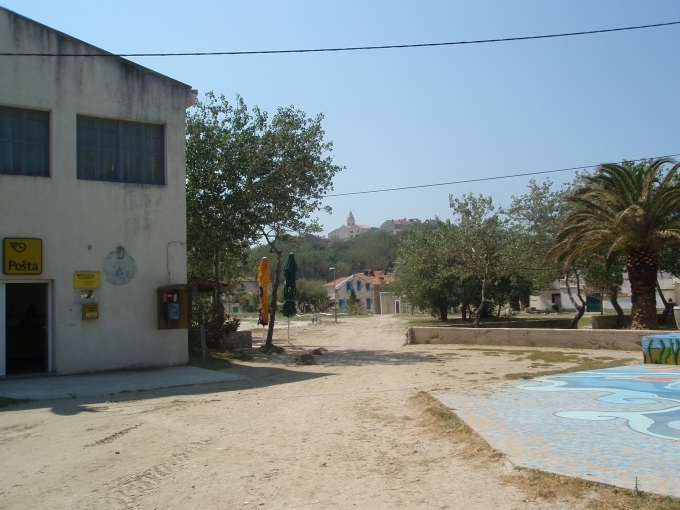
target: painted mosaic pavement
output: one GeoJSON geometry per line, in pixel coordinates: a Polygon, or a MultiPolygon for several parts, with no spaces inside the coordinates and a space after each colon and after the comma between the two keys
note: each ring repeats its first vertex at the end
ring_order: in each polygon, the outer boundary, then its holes
{"type": "Polygon", "coordinates": [[[433,395],[452,409],[493,446],[506,454],[514,464],[633,489],[636,476],[643,491],[680,496],[680,366],[638,365],[544,377],[492,391],[472,392],[467,394],[438,392],[433,395]]]}

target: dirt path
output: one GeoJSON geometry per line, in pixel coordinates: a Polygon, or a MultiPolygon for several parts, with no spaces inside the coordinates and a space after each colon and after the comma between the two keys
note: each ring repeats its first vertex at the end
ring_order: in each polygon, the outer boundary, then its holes
{"type": "MultiPolygon", "coordinates": [[[[248,381],[176,388],[170,390],[114,395],[111,401],[77,399],[26,404],[0,410],[0,508],[296,508],[411,508],[466,509],[581,508],[578,502],[532,500],[521,490],[503,481],[503,476],[513,469],[503,460],[494,463],[461,455],[462,445],[436,427],[415,396],[424,390],[451,388],[459,391],[507,384],[502,375],[528,369],[532,363],[448,346],[404,346],[404,321],[387,315],[297,327],[290,332],[294,346],[282,355],[259,355],[252,361],[235,365],[228,370],[248,376],[248,381]],[[329,352],[317,357],[318,366],[297,366],[294,357],[315,347],[325,347],[329,352]]],[[[285,340],[285,329],[276,336],[285,340]]]]}

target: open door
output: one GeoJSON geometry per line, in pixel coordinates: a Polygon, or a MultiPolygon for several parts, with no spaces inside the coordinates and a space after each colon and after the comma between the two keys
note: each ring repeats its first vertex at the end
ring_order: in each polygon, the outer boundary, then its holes
{"type": "Polygon", "coordinates": [[[48,283],[6,283],[4,300],[5,324],[5,338],[4,347],[6,375],[43,372],[48,371],[48,334],[47,330],[48,304],[48,283]]]}

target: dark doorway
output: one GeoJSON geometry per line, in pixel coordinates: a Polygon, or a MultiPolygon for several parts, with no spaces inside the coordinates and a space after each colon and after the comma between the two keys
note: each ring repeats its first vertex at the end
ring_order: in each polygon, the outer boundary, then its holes
{"type": "Polygon", "coordinates": [[[6,371],[7,375],[14,374],[41,372],[47,371],[47,301],[48,285],[44,283],[13,283],[5,285],[6,293],[6,371]]]}

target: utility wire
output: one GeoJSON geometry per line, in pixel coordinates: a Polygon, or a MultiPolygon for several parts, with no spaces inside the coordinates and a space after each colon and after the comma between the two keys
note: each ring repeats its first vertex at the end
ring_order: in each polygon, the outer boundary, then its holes
{"type": "Polygon", "coordinates": [[[273,50],[241,51],[203,52],[150,53],[122,53],[118,54],[108,53],[89,54],[67,53],[18,53],[0,52],[0,56],[65,57],[159,57],[249,55],[276,54],[305,53],[338,52],[395,49],[453,46],[535,40],[619,32],[662,27],[680,24],[680,20],[662,23],[595,30],[541,35],[461,41],[448,42],[370,46],[305,49],[273,50]]]}
{"type": "MultiPolygon", "coordinates": [[[[424,188],[469,183],[504,179],[547,174],[570,171],[585,170],[598,167],[599,165],[593,165],[567,168],[550,170],[506,175],[471,179],[438,183],[409,186],[372,190],[330,194],[325,195],[325,197],[334,197],[355,195],[368,194],[424,188]]],[[[641,159],[626,160],[633,162],[643,161],[647,159],[659,159],[657,158],[639,158],[641,159]]],[[[670,158],[680,156],[680,154],[672,154],[667,156],[661,156],[670,158]]]]}

